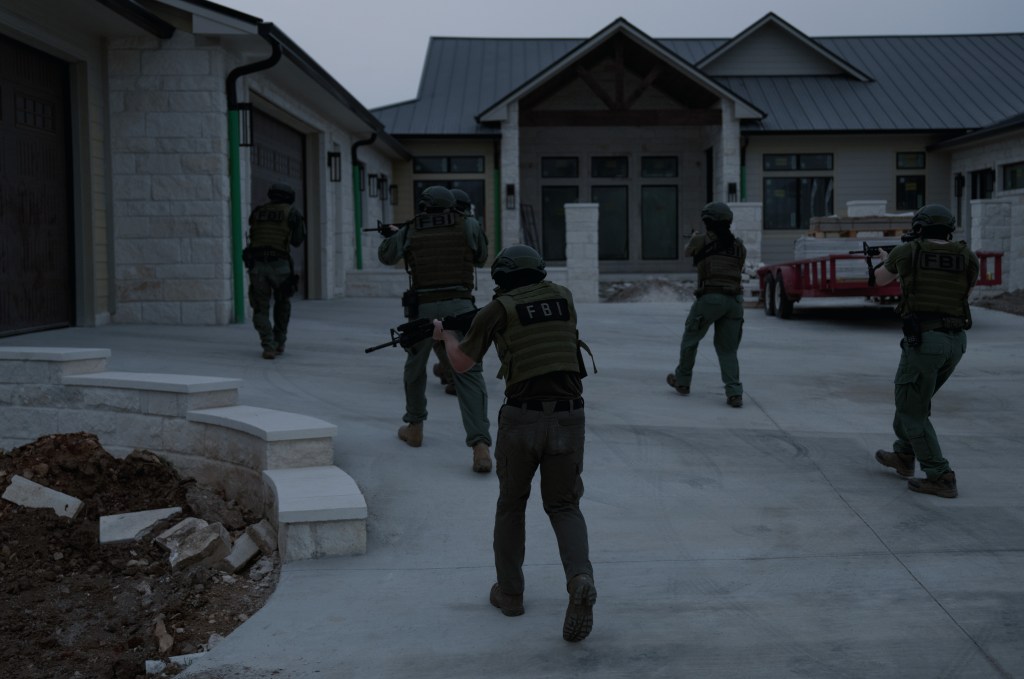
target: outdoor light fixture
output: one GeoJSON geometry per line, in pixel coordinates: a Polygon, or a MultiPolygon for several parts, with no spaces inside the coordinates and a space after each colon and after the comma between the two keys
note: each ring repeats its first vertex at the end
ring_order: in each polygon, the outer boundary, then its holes
{"type": "Polygon", "coordinates": [[[398,196],[398,188],[397,184],[390,184],[389,189],[390,205],[397,205],[399,201],[398,196]]]}
{"type": "Polygon", "coordinates": [[[505,205],[507,210],[514,210],[516,206],[515,189],[515,184],[506,184],[505,191],[505,205]]]}
{"type": "Polygon", "coordinates": [[[248,102],[237,103],[237,108],[239,119],[239,147],[253,147],[252,114],[252,104],[248,102]]]}
{"type": "Polygon", "coordinates": [[[374,198],[379,196],[379,188],[378,175],[374,174],[370,174],[368,179],[369,191],[369,196],[374,198]]]}
{"type": "Polygon", "coordinates": [[[336,183],[342,181],[341,153],[336,151],[327,152],[327,164],[329,171],[329,181],[336,183]]]}

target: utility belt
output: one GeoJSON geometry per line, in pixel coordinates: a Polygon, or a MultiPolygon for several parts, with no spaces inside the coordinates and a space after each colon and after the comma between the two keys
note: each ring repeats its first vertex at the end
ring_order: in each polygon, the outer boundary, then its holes
{"type": "Polygon", "coordinates": [[[507,399],[504,405],[531,411],[542,411],[547,413],[571,411],[583,408],[584,404],[583,398],[568,400],[551,400],[547,401],[539,400],[525,400],[507,399]]]}
{"type": "Polygon", "coordinates": [[[922,333],[936,331],[948,334],[954,334],[969,328],[971,324],[968,318],[937,314],[920,313],[904,316],[902,320],[904,337],[908,347],[920,346],[922,333]]]}
{"type": "Polygon", "coordinates": [[[699,298],[705,294],[713,293],[734,296],[742,294],[742,288],[738,287],[712,286],[706,286],[697,289],[694,293],[695,297],[699,298]]]}
{"type": "Polygon", "coordinates": [[[447,288],[433,289],[408,289],[403,293],[401,302],[405,312],[405,317],[411,319],[418,316],[419,304],[445,301],[459,299],[474,300],[473,292],[460,286],[447,288]]]}
{"type": "Polygon", "coordinates": [[[265,262],[288,261],[289,255],[272,248],[265,247],[257,248],[249,246],[243,250],[243,260],[247,266],[251,266],[251,263],[258,262],[265,262]]]}

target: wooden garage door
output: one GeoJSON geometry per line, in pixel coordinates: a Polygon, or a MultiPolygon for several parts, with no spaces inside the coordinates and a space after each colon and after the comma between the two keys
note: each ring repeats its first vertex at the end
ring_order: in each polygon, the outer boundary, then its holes
{"type": "Polygon", "coordinates": [[[68,326],[74,323],[73,231],[71,222],[67,128],[68,96],[68,68],[65,63],[15,41],[0,35],[0,336],[68,326]]]}
{"type": "MultiPolygon", "coordinates": [[[[301,133],[278,120],[258,110],[253,110],[252,186],[251,191],[253,207],[267,200],[267,192],[273,183],[288,183],[295,191],[296,198],[294,206],[306,216],[304,177],[304,138],[301,133]]],[[[305,257],[306,249],[305,245],[291,249],[296,274],[300,276],[300,287],[297,298],[305,298],[307,289],[305,257]]],[[[307,232],[310,227],[307,221],[307,232]]]]}

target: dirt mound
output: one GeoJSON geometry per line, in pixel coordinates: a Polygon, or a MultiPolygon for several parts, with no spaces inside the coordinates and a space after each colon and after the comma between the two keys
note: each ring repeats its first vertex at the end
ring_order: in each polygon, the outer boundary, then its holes
{"type": "MultiPolygon", "coordinates": [[[[230,632],[265,603],[278,579],[275,559],[233,576],[202,565],[172,572],[166,551],[151,538],[188,515],[223,524],[234,533],[259,519],[248,516],[210,490],[180,478],[171,465],[149,451],[137,450],[122,460],[107,453],[92,433],[51,435],[8,452],[0,451],[0,494],[16,474],[85,502],[76,518],[59,517],[50,509],[32,509],[0,499],[0,591],[5,599],[0,614],[0,678],[41,679],[65,677],[125,679],[145,676],[145,661],[201,651],[230,632]],[[183,513],[156,526],[146,537],[127,543],[99,545],[100,516],[178,506],[183,513]],[[173,642],[161,653],[157,631],[162,627],[173,642]]],[[[160,676],[172,676],[181,670],[173,665],[160,676]]]]}

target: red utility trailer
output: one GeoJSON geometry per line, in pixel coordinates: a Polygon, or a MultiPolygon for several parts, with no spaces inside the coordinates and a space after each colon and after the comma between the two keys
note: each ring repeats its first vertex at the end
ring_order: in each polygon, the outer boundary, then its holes
{"type": "MultiPolygon", "coordinates": [[[[779,317],[785,319],[791,317],[794,304],[805,297],[860,297],[880,303],[893,303],[900,297],[901,291],[898,279],[885,286],[872,286],[869,281],[868,266],[864,254],[835,254],[763,266],[757,270],[759,281],[759,298],[767,315],[779,317]],[[860,273],[857,274],[858,261],[860,273]]],[[[1001,252],[978,251],[980,271],[977,285],[995,286],[1001,283],[1001,252]]]]}

